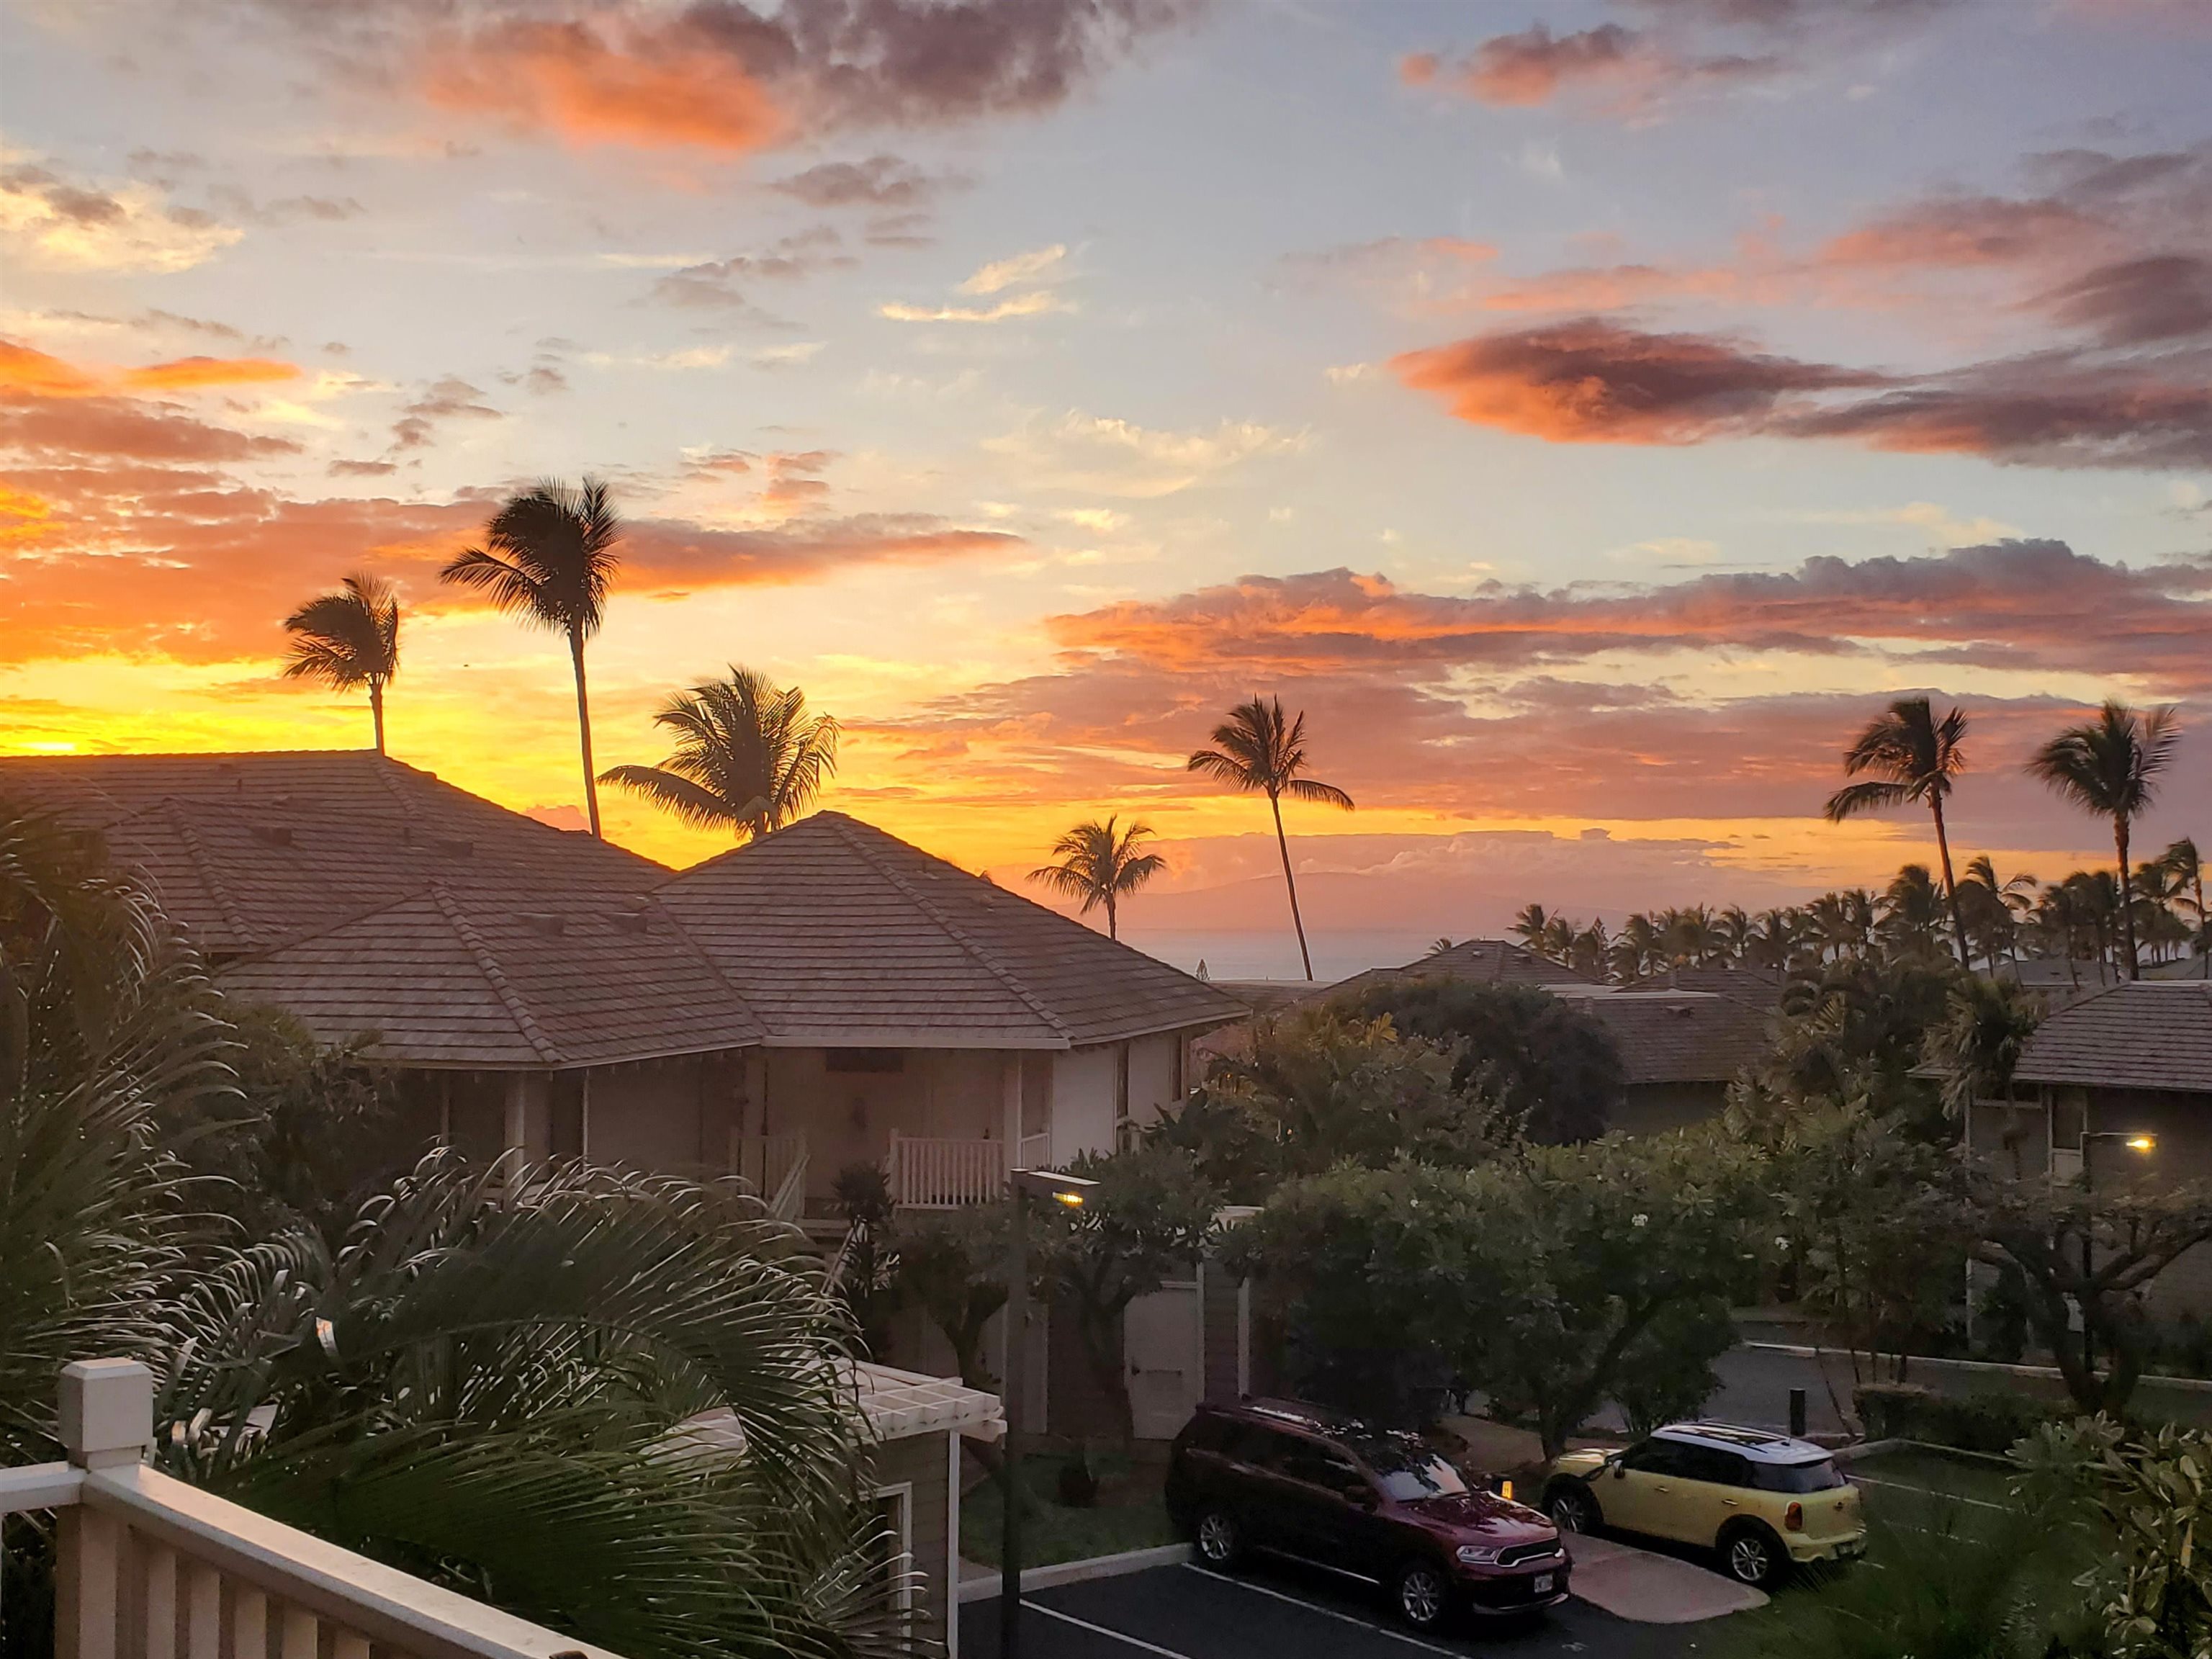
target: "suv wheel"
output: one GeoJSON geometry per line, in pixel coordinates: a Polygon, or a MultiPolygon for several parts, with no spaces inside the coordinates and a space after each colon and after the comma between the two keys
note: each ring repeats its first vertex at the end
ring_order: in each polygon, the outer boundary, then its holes
{"type": "Polygon", "coordinates": [[[1240,1529],[1232,1517],[1220,1510],[1207,1510],[1201,1514],[1193,1536],[1196,1553],[1204,1564],[1219,1570],[1235,1565],[1243,1554],[1243,1540],[1240,1529]]]}
{"type": "Polygon", "coordinates": [[[1403,1567],[1395,1580],[1395,1598],[1397,1613],[1407,1625],[1418,1630],[1433,1630],[1443,1623],[1449,1607],[1449,1584],[1443,1570],[1432,1562],[1419,1559],[1403,1567]]]}
{"type": "Polygon", "coordinates": [[[1744,1584],[1763,1589],[1772,1588],[1786,1572],[1790,1559],[1778,1540],[1766,1528],[1746,1522],[1726,1530],[1717,1542],[1728,1576],[1744,1584]]]}
{"type": "Polygon", "coordinates": [[[1596,1500],[1583,1483],[1566,1480],[1553,1489],[1546,1506],[1551,1519],[1562,1534],[1591,1534],[1598,1531],[1603,1522],[1596,1500]]]}

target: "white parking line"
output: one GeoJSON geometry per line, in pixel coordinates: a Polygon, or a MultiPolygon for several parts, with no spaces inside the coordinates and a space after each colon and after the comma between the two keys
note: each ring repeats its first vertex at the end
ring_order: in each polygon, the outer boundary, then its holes
{"type": "Polygon", "coordinates": [[[1036,1613],[1106,1637],[1165,1659],[1190,1659],[1190,1656],[1141,1639],[1103,1626],[1098,1625],[1036,1601],[1025,1598],[1021,1605],[1024,1610],[1036,1613]]]}
{"type": "Polygon", "coordinates": [[[1960,1494],[1952,1493],[1903,1482],[1854,1474],[1853,1484],[1911,1492],[1929,1498],[1954,1502],[2007,1513],[2019,1513],[2014,1507],[1960,1494]]]}
{"type": "Polygon", "coordinates": [[[1184,1569],[1218,1582],[1231,1584],[1256,1594],[1262,1595],[1432,1653],[1448,1656],[1448,1659],[1463,1659],[1462,1651],[1435,1644],[1350,1614],[1316,1604],[1302,1598],[1187,1563],[1184,1569]]]}

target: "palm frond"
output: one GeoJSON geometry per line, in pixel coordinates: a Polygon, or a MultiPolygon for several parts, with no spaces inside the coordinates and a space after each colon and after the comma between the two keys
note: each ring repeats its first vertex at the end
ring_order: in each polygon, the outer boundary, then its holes
{"type": "Polygon", "coordinates": [[[1285,784],[1283,793],[1297,799],[1335,806],[1347,811],[1354,810],[1354,801],[1346,792],[1337,787],[1306,778],[1292,778],[1285,784]]]}
{"type": "Polygon", "coordinates": [[[599,781],[624,787],[675,814],[682,821],[697,828],[723,828],[738,821],[744,815],[720,794],[668,767],[621,765],[599,773],[599,781]]]}
{"type": "Polygon", "coordinates": [[[1914,793],[1908,784],[1881,781],[1867,781],[1848,786],[1832,795],[1824,807],[1824,816],[1831,822],[1839,823],[1863,811],[1883,809],[1912,800],[1914,793]]]}

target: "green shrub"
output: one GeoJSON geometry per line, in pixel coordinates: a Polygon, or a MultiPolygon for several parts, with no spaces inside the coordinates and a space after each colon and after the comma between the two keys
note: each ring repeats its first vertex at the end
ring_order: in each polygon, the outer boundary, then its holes
{"type": "Polygon", "coordinates": [[[1902,1384],[1864,1384],[1854,1390],[1854,1405],[1869,1437],[1905,1439],[1975,1451],[2001,1455],[2046,1424],[2071,1414],[2063,1402],[2044,1401],[2009,1392],[1985,1390],[1962,1396],[1942,1395],[1918,1386],[1902,1384]]]}

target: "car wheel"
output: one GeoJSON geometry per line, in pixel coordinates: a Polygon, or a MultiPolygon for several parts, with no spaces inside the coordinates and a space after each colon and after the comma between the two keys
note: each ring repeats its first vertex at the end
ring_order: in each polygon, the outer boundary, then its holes
{"type": "Polygon", "coordinates": [[[1577,1480],[1556,1486],[1547,1498],[1547,1511],[1561,1534],[1590,1534],[1598,1531],[1603,1522],[1596,1500],[1586,1486],[1577,1480]]]}
{"type": "Polygon", "coordinates": [[[1231,1516],[1216,1509],[1202,1512],[1193,1536],[1196,1553],[1206,1565],[1220,1570],[1232,1567],[1242,1559],[1243,1542],[1241,1530],[1231,1516]]]}
{"type": "Polygon", "coordinates": [[[1724,1532],[1717,1542],[1723,1565],[1729,1577],[1748,1586],[1766,1590],[1778,1583],[1788,1571],[1789,1559],[1778,1540],[1765,1527],[1744,1522],[1724,1532]]]}
{"type": "Polygon", "coordinates": [[[1449,1605],[1449,1583],[1442,1568],[1430,1561],[1418,1560],[1406,1565],[1398,1574],[1395,1587],[1395,1607],[1400,1617],[1412,1628],[1425,1631],[1436,1629],[1443,1622],[1449,1605]]]}

